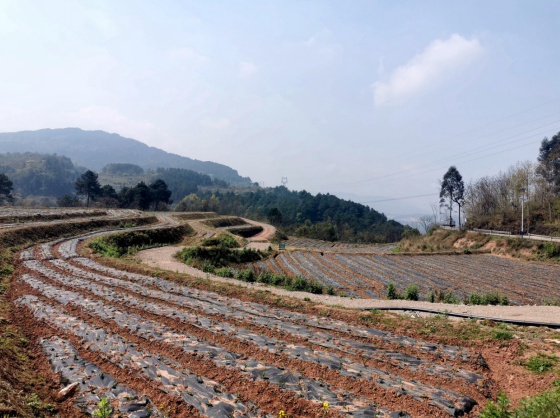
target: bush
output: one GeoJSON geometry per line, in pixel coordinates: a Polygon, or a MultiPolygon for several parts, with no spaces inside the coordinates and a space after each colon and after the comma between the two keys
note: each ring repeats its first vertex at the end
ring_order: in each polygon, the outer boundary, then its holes
{"type": "Polygon", "coordinates": [[[503,331],[495,330],[493,333],[493,338],[497,340],[511,340],[513,337],[513,333],[509,331],[503,331]]]}
{"type": "Polygon", "coordinates": [[[236,279],[251,283],[256,281],[256,275],[254,271],[249,269],[245,270],[240,270],[237,272],[236,279]]]}
{"type": "Polygon", "coordinates": [[[560,246],[552,242],[545,242],[540,245],[541,249],[541,250],[544,254],[546,258],[555,258],[559,256],[560,256],[560,246]]]}
{"type": "Polygon", "coordinates": [[[435,303],[436,295],[435,297],[435,293],[433,290],[429,292],[427,300],[431,303],[435,303]]]}
{"type": "Polygon", "coordinates": [[[240,251],[219,246],[213,247],[206,247],[196,246],[198,247],[185,248],[176,255],[187,264],[197,266],[201,266],[205,261],[210,262],[217,268],[226,267],[232,264],[241,264],[259,261],[265,257],[264,253],[258,250],[246,248],[240,251]]]}
{"type": "Polygon", "coordinates": [[[471,293],[468,298],[465,302],[474,305],[492,305],[497,306],[495,305],[508,306],[509,304],[509,300],[507,296],[502,296],[498,293],[492,292],[486,292],[488,293],[481,294],[475,293],[471,293]]]}
{"type": "Polygon", "coordinates": [[[225,248],[237,248],[240,246],[233,236],[226,234],[216,237],[202,240],[202,246],[217,246],[225,248]]]}
{"type": "Polygon", "coordinates": [[[518,407],[512,411],[509,408],[510,401],[506,395],[502,393],[499,394],[496,405],[494,402],[488,402],[485,409],[480,413],[480,418],[508,418],[512,417],[521,418],[558,418],[560,415],[559,404],[560,406],[560,387],[555,388],[532,397],[526,398],[521,400],[518,407]]]}
{"type": "Polygon", "coordinates": [[[212,263],[208,262],[204,262],[201,267],[203,272],[213,273],[215,269],[215,267],[212,263]]]}
{"type": "Polygon", "coordinates": [[[405,291],[405,296],[404,296],[406,300],[418,301],[419,299],[419,290],[417,285],[413,284],[409,284],[405,291]]]}
{"type": "Polygon", "coordinates": [[[329,295],[335,295],[335,293],[334,289],[332,285],[328,285],[327,289],[326,290],[326,294],[329,295]]]}
{"type": "Polygon", "coordinates": [[[143,248],[166,244],[172,244],[181,242],[184,236],[193,231],[188,225],[183,225],[178,227],[165,228],[149,230],[124,232],[98,237],[90,243],[90,248],[94,251],[110,257],[120,257],[143,248]]]}
{"type": "Polygon", "coordinates": [[[418,229],[416,228],[409,228],[411,229],[406,229],[401,235],[401,239],[408,239],[414,237],[420,236],[421,235],[418,229]]]}
{"type": "Polygon", "coordinates": [[[392,300],[399,299],[398,294],[394,285],[392,282],[390,282],[387,287],[387,298],[388,300],[392,300]]]}
{"type": "Polygon", "coordinates": [[[229,278],[233,278],[234,276],[234,274],[232,270],[228,268],[219,268],[215,273],[217,276],[229,278]]]}

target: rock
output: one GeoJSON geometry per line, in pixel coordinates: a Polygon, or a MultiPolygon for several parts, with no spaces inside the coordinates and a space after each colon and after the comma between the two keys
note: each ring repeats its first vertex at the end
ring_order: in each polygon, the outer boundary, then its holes
{"type": "Polygon", "coordinates": [[[58,396],[59,398],[63,398],[71,395],[78,387],[79,384],[78,381],[67,386],[61,390],[59,391],[58,396]]]}

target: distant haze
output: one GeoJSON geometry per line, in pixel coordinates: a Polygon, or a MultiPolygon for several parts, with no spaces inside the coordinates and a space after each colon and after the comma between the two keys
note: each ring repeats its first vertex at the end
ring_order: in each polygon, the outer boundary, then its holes
{"type": "Polygon", "coordinates": [[[432,2],[312,1],[163,1],[133,0],[109,1],[0,1],[0,133],[67,127],[114,133],[192,160],[215,162],[238,171],[239,176],[274,187],[286,176],[290,189],[354,196],[351,200],[364,201],[432,194],[437,196],[370,204],[373,208],[400,218],[429,212],[429,203],[437,200],[438,180],[453,163],[467,180],[496,172],[519,160],[536,159],[540,139],[560,131],[559,25],[560,1],[511,2],[507,1],[432,2]]]}

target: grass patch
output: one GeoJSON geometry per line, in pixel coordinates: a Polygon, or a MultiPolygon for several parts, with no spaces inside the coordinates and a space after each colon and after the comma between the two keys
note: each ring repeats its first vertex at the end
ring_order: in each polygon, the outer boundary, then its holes
{"type": "Polygon", "coordinates": [[[220,236],[203,240],[201,246],[217,246],[225,248],[239,248],[239,244],[234,237],[228,234],[222,234],[220,236]]]}
{"type": "Polygon", "coordinates": [[[512,332],[503,330],[494,330],[493,333],[493,338],[496,340],[510,340],[512,339],[514,334],[512,332]]]}
{"type": "Polygon", "coordinates": [[[157,229],[138,231],[133,231],[101,236],[96,238],[90,242],[89,246],[94,252],[102,254],[108,257],[114,257],[118,258],[129,254],[131,255],[142,249],[149,248],[157,246],[173,244],[181,242],[185,236],[194,234],[194,230],[188,225],[180,225],[182,226],[157,229]]]}
{"type": "Polygon", "coordinates": [[[480,413],[480,418],[556,418],[560,417],[560,387],[555,388],[544,392],[535,396],[526,398],[521,400],[518,407],[512,410],[510,407],[510,400],[504,393],[499,394],[496,402],[488,402],[485,409],[480,413]]]}
{"type": "Polygon", "coordinates": [[[235,250],[228,248],[219,246],[211,247],[206,247],[196,246],[198,247],[185,248],[178,253],[177,257],[187,264],[200,269],[206,268],[208,272],[212,272],[216,268],[221,268],[236,264],[253,263],[251,262],[260,261],[269,255],[259,250],[245,248],[242,250],[235,250]]]}
{"type": "Polygon", "coordinates": [[[547,355],[539,352],[536,356],[530,357],[527,361],[520,363],[527,367],[532,373],[540,374],[552,371],[554,367],[558,362],[558,358],[554,355],[547,355]]]}

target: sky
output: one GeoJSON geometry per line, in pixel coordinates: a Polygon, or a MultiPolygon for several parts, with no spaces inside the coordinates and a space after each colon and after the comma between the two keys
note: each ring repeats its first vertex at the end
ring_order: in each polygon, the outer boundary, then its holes
{"type": "Polygon", "coordinates": [[[199,1],[118,1],[0,0],[0,132],[71,127],[116,133],[183,156],[225,164],[267,187],[281,184],[282,177],[287,177],[289,189],[336,194],[363,203],[399,219],[430,212],[429,204],[438,200],[438,181],[450,165],[456,165],[466,181],[495,174],[520,160],[536,160],[540,139],[560,132],[560,56],[558,52],[560,1],[329,1],[325,0],[199,1]],[[387,199],[420,196],[391,202],[387,199]]]}

